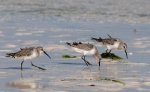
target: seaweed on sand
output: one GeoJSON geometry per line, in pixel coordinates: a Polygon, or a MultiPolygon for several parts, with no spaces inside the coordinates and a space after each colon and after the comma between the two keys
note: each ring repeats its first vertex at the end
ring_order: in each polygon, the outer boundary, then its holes
{"type": "Polygon", "coordinates": [[[125,85],[125,83],[121,81],[113,79],[107,78],[101,78],[96,80],[101,81],[109,81],[121,84],[125,85]]]}
{"type": "Polygon", "coordinates": [[[62,55],[62,58],[76,58],[76,56],[64,55],[62,55]]]}
{"type": "Polygon", "coordinates": [[[98,79],[63,79],[60,81],[70,81],[83,80],[87,80],[92,81],[90,80],[94,81],[92,80],[101,81],[107,81],[121,84],[125,85],[125,83],[119,80],[107,78],[100,78],[98,79]]]}
{"type": "Polygon", "coordinates": [[[110,53],[103,53],[101,54],[102,58],[110,58],[110,60],[112,56],[113,59],[124,59],[122,57],[118,56],[113,53],[108,54],[110,53]]]}

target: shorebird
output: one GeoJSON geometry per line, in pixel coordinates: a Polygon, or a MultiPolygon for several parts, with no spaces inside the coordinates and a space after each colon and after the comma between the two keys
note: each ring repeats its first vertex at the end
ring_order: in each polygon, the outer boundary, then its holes
{"type": "Polygon", "coordinates": [[[88,65],[93,65],[91,64],[86,60],[85,59],[86,54],[87,55],[91,55],[95,57],[95,58],[98,62],[100,68],[100,63],[102,58],[97,49],[96,46],[93,45],[88,43],[84,43],[78,42],[80,43],[74,42],[73,44],[66,42],[67,46],[68,45],[77,52],[83,54],[82,58],[81,56],[82,61],[83,59],[85,63],[88,67],[88,65]]]}
{"type": "MultiPolygon", "coordinates": [[[[108,34],[106,34],[110,37],[108,38],[102,39],[100,36],[99,39],[95,38],[91,38],[92,40],[101,44],[107,48],[107,49],[106,52],[107,53],[109,53],[110,57],[111,55],[110,54],[111,50],[116,50],[116,49],[119,50],[124,50],[126,55],[127,60],[128,59],[127,50],[126,52],[127,48],[127,44],[125,43],[121,40],[117,38],[113,38],[108,34]],[[109,49],[110,51],[109,52],[107,52],[109,49]]],[[[113,59],[113,58],[112,57],[112,59],[113,59]]]]}
{"type": "MultiPolygon", "coordinates": [[[[43,49],[43,47],[39,46],[37,47],[32,47],[26,48],[28,47],[23,48],[19,48],[21,49],[17,52],[13,53],[9,53],[5,54],[8,55],[5,57],[10,57],[18,59],[23,60],[21,64],[21,69],[22,71],[22,66],[24,61],[27,60],[32,60],[34,58],[39,57],[42,53],[42,52],[48,56],[50,58],[51,58],[43,49]]],[[[31,62],[31,65],[38,68],[42,70],[46,70],[46,69],[39,67],[35,65],[31,62]]]]}

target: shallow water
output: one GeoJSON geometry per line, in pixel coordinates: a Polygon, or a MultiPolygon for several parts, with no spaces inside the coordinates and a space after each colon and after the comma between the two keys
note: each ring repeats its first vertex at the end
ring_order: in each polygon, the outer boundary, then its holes
{"type": "Polygon", "coordinates": [[[26,91],[35,92],[50,92],[59,91],[63,92],[94,91],[98,92],[99,91],[119,91],[126,92],[130,91],[134,92],[141,91],[149,91],[150,87],[149,56],[150,41],[149,33],[150,35],[149,16],[148,5],[149,1],[145,0],[142,2],[138,0],[127,1],[123,3],[117,0],[113,0],[101,1],[101,6],[98,5],[97,0],[91,1],[87,1],[85,5],[82,0],[82,2],[76,1],[75,6],[73,1],[68,2],[67,0],[61,1],[52,1],[49,3],[51,1],[46,0],[44,2],[39,0],[36,2],[33,0],[29,2],[28,0],[24,1],[6,0],[8,1],[2,1],[1,5],[0,20],[0,44],[0,56],[1,60],[0,69],[0,92],[22,92],[26,91]],[[95,42],[91,41],[91,37],[99,37],[106,38],[108,33],[113,37],[120,38],[129,45],[127,51],[129,55],[129,59],[126,58],[124,51],[112,51],[116,54],[124,58],[124,60],[113,61],[105,59],[103,59],[101,64],[100,71],[98,68],[98,64],[93,57],[89,56],[88,55],[87,60],[94,66],[87,67],[84,62],[80,59],[81,55],[75,52],[65,45],[65,41],[71,42],[75,41],[88,42],[96,45],[100,53],[104,52],[106,49],[95,42]],[[44,47],[46,51],[53,59],[49,59],[47,56],[43,55],[38,58],[31,60],[36,65],[43,67],[47,69],[46,71],[42,71],[35,68],[30,65],[30,61],[24,62],[23,66],[23,70],[21,73],[20,67],[21,61],[10,58],[5,58],[5,54],[10,52],[14,52],[18,50],[22,47],[40,46],[39,45],[44,47]],[[103,15],[95,10],[100,9],[103,7],[107,10],[114,13],[111,15],[107,14],[103,15]],[[148,14],[143,18],[138,16],[133,12],[135,8],[140,9],[139,13],[148,14]],[[75,55],[79,58],[73,59],[64,59],[60,57],[65,54],[73,56],[75,55]],[[117,80],[125,84],[122,84],[118,82],[108,81],[102,81],[98,80],[108,78],[112,80],[117,80]],[[126,16],[131,16],[127,18],[131,21],[125,21],[126,17],[118,16],[121,11],[126,16]],[[116,10],[116,14],[111,10],[113,6],[116,10]],[[38,11],[43,8],[48,10],[42,10],[42,12],[38,11]],[[129,5],[136,1],[133,6],[129,5]],[[126,13],[129,9],[131,13],[126,13]],[[85,13],[86,17],[81,16],[85,13]],[[72,11],[71,9],[72,5],[74,6],[72,11]],[[145,5],[142,7],[137,7],[141,5],[145,5]],[[89,13],[85,11],[90,9],[89,13]],[[116,16],[120,19],[117,21],[116,16]],[[65,13],[60,9],[64,9],[65,13]],[[121,7],[122,4],[125,7],[121,7]],[[136,18],[137,20],[132,19],[136,18]],[[116,1],[115,3],[112,1],[116,1]],[[119,4],[119,6],[115,6],[119,4]]]}

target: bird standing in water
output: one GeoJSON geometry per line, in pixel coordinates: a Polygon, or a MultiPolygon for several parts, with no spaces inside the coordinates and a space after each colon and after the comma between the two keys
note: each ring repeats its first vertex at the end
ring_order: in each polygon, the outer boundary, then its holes
{"type": "MultiPolygon", "coordinates": [[[[125,43],[121,40],[117,38],[112,38],[110,35],[106,34],[110,37],[108,38],[104,38],[106,39],[98,38],[100,39],[96,38],[92,38],[90,39],[101,44],[107,48],[107,49],[106,52],[107,53],[111,54],[110,53],[112,49],[113,50],[117,50],[115,49],[120,50],[124,50],[126,55],[127,60],[128,59],[127,50],[126,52],[127,48],[127,44],[125,43]],[[108,52],[107,52],[109,49],[110,51],[108,52]]],[[[112,55],[110,55],[110,56],[111,56],[112,55]]],[[[112,59],[113,59],[113,58],[112,57],[112,59]]]]}
{"type": "Polygon", "coordinates": [[[78,42],[80,43],[74,42],[73,44],[66,42],[67,46],[68,45],[77,52],[83,54],[83,56],[81,57],[84,61],[87,66],[89,65],[93,65],[91,64],[86,60],[85,59],[86,54],[87,55],[91,55],[95,57],[95,58],[98,62],[98,63],[100,67],[100,63],[102,58],[97,49],[96,46],[93,45],[88,43],[84,43],[78,42]]]}
{"type": "MultiPolygon", "coordinates": [[[[21,49],[17,52],[13,53],[9,53],[5,54],[8,55],[5,57],[11,57],[17,59],[23,60],[21,64],[21,69],[22,71],[22,66],[24,61],[27,60],[32,60],[34,58],[39,57],[42,53],[42,52],[48,56],[50,58],[51,58],[43,49],[43,47],[39,46],[38,47],[34,47],[26,48],[28,47],[24,48],[19,48],[21,49]]],[[[31,65],[38,68],[42,70],[46,70],[46,69],[39,67],[35,65],[31,62],[31,65]]]]}

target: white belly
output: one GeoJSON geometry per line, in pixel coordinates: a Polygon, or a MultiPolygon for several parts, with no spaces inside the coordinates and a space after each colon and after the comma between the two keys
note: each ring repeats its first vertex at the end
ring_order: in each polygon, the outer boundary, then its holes
{"type": "Polygon", "coordinates": [[[37,54],[35,53],[31,54],[33,55],[27,56],[15,57],[16,59],[25,60],[30,60],[37,57],[37,54]]]}
{"type": "Polygon", "coordinates": [[[88,51],[76,48],[72,48],[77,52],[85,55],[91,55],[95,54],[96,50],[94,48],[88,51]]]}
{"type": "Polygon", "coordinates": [[[106,45],[106,48],[110,50],[118,49],[119,43],[117,42],[115,42],[114,45],[106,45]]]}
{"type": "Polygon", "coordinates": [[[37,57],[36,53],[31,54],[33,55],[28,56],[24,56],[24,60],[30,60],[37,57]]]}

